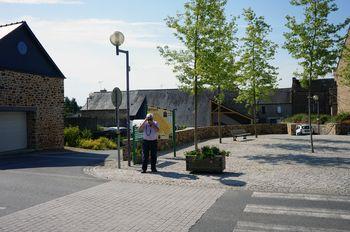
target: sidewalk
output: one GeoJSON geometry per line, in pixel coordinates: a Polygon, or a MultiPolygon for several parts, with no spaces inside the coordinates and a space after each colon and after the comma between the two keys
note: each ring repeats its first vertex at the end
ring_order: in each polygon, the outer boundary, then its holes
{"type": "Polygon", "coordinates": [[[27,231],[46,232],[50,231],[54,232],[65,231],[83,232],[112,231],[147,231],[151,232],[160,231],[187,231],[225,191],[222,189],[208,189],[178,186],[154,185],[145,184],[123,183],[112,181],[107,183],[44,203],[0,218],[0,232],[6,232],[27,231]]]}

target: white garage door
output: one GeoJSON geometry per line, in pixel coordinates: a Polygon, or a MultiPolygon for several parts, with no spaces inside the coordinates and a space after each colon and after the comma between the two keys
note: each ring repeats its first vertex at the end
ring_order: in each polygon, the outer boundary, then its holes
{"type": "Polygon", "coordinates": [[[21,149],[27,148],[27,135],[26,112],[0,112],[0,152],[21,149]]]}

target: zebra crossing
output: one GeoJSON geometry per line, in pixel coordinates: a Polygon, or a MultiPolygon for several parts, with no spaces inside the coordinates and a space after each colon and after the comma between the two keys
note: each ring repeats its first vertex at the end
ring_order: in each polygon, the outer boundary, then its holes
{"type": "Polygon", "coordinates": [[[233,231],[236,232],[255,232],[257,231],[264,232],[270,231],[281,232],[350,232],[350,197],[342,196],[335,196],[304,194],[282,193],[272,193],[254,192],[245,207],[242,214],[233,231]]]}

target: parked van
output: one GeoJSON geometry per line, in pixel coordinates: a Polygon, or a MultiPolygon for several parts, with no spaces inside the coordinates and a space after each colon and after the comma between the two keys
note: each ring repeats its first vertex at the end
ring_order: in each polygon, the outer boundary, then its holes
{"type": "Polygon", "coordinates": [[[296,130],[296,135],[305,135],[310,134],[310,126],[307,124],[300,124],[302,125],[297,125],[296,130]]]}

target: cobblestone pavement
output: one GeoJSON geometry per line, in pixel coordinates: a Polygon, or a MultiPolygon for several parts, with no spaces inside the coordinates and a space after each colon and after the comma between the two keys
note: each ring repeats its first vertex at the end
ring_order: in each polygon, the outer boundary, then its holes
{"type": "MultiPolygon", "coordinates": [[[[224,138],[220,148],[230,151],[231,155],[227,158],[225,174],[219,175],[196,175],[185,171],[184,152],[194,148],[190,147],[179,150],[175,159],[172,153],[164,154],[158,158],[158,174],[140,174],[140,166],[128,167],[124,161],[122,169],[116,169],[115,162],[110,162],[103,166],[94,167],[85,169],[86,173],[98,177],[126,182],[204,187],[211,188],[247,189],[252,191],[308,193],[342,195],[350,195],[350,136],[314,136],[315,153],[310,153],[309,136],[263,135],[256,139],[253,137],[235,142],[230,138],[224,138]]],[[[199,145],[218,145],[218,139],[203,142],[199,145]]]]}
{"type": "Polygon", "coordinates": [[[168,231],[187,231],[201,216],[223,193],[224,189],[208,189],[178,186],[172,186],[126,183],[120,183],[112,181],[107,183],[41,204],[1,217],[0,218],[0,231],[3,232],[31,231],[42,232],[52,231],[56,232],[61,231],[87,232],[104,231],[141,231],[145,232],[168,231]]]}

